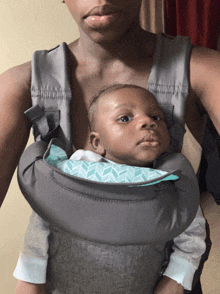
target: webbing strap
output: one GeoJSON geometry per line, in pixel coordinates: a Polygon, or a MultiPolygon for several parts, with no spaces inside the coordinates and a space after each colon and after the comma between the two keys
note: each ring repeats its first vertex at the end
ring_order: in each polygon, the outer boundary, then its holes
{"type": "Polygon", "coordinates": [[[26,111],[25,110],[25,114],[33,125],[35,126],[35,131],[37,127],[37,130],[42,137],[44,137],[48,134],[49,130],[49,126],[48,123],[47,118],[44,111],[37,105],[30,108],[26,111]]]}

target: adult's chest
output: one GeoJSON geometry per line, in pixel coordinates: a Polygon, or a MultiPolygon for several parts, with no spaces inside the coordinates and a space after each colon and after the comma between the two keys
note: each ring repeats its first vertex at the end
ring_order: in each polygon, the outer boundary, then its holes
{"type": "Polygon", "coordinates": [[[73,143],[76,148],[83,148],[85,147],[90,148],[87,140],[89,131],[89,127],[87,115],[90,104],[94,96],[98,94],[101,90],[111,85],[120,83],[121,84],[132,84],[147,88],[148,84],[148,81],[152,64],[152,59],[150,58],[143,62],[138,66],[132,68],[118,63],[111,66],[99,68],[77,68],[72,74],[72,81],[71,85],[72,93],[71,116],[72,129],[73,133],[73,143]]]}

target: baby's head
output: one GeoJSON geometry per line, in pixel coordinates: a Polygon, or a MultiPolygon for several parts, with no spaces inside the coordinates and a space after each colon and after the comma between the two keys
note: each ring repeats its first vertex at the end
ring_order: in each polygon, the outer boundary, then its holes
{"type": "Polygon", "coordinates": [[[157,157],[166,151],[169,145],[169,136],[164,118],[163,112],[160,107],[155,97],[150,92],[143,88],[134,85],[122,84],[118,84],[110,87],[100,92],[93,100],[89,109],[90,135],[90,139],[91,149],[104,157],[117,163],[138,166],[149,166],[153,161],[157,157]]]}

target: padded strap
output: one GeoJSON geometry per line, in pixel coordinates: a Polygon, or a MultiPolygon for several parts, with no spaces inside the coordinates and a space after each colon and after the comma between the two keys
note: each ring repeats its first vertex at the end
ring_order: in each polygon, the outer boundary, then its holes
{"type": "Polygon", "coordinates": [[[191,50],[191,42],[189,38],[178,36],[174,38],[159,32],[157,36],[157,44],[153,60],[153,63],[148,83],[148,89],[156,98],[164,112],[165,118],[170,135],[170,151],[176,152],[180,152],[182,148],[183,138],[185,131],[184,125],[185,123],[185,105],[189,87],[189,62],[191,50]]]}
{"type": "Polygon", "coordinates": [[[53,225],[65,230],[76,236],[97,242],[122,245],[135,244],[145,244],[149,242],[169,241],[184,231],[190,224],[194,218],[198,209],[199,201],[199,191],[196,177],[189,162],[180,154],[175,154],[167,156],[159,162],[157,168],[168,171],[172,170],[176,168],[182,170],[179,180],[172,182],[164,181],[156,185],[142,186],[138,186],[122,183],[99,183],[89,180],[78,178],[74,176],[68,175],[55,167],[49,165],[45,159],[49,155],[50,146],[48,146],[47,151],[43,154],[42,146],[33,147],[34,144],[43,142],[36,142],[25,150],[20,160],[18,168],[18,178],[21,191],[32,207],[40,216],[53,225]],[[32,155],[32,164],[30,161],[30,152],[32,155]],[[39,148],[41,153],[39,158],[39,148]]]}
{"type": "Polygon", "coordinates": [[[157,34],[157,45],[156,50],[154,55],[153,64],[150,75],[148,84],[148,88],[159,92],[163,92],[171,94],[176,93],[181,93],[188,94],[189,83],[189,79],[188,75],[189,71],[189,61],[191,49],[191,42],[189,38],[180,36],[174,37],[169,36],[162,33],[157,34]]]}
{"type": "Polygon", "coordinates": [[[57,137],[64,143],[66,151],[69,157],[73,153],[71,124],[70,119],[70,105],[72,97],[69,76],[69,72],[68,47],[65,42],[51,50],[36,51],[33,56],[32,61],[32,79],[31,84],[32,106],[34,107],[27,111],[26,113],[35,123],[34,131],[35,139],[40,140],[46,137],[47,142],[53,137],[57,137]]]}

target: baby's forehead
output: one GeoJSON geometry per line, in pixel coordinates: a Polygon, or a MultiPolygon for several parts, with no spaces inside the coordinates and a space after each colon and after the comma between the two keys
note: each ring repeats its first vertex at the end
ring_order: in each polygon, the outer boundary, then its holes
{"type": "Polygon", "coordinates": [[[158,102],[156,98],[152,93],[145,89],[138,87],[124,87],[117,89],[111,88],[102,93],[99,98],[97,102],[103,102],[99,104],[105,106],[106,103],[116,107],[118,107],[118,103],[117,100],[121,100],[119,105],[135,107],[135,105],[139,97],[144,102],[146,102],[146,105],[153,107],[151,108],[156,108],[160,109],[159,103],[158,102]]]}

